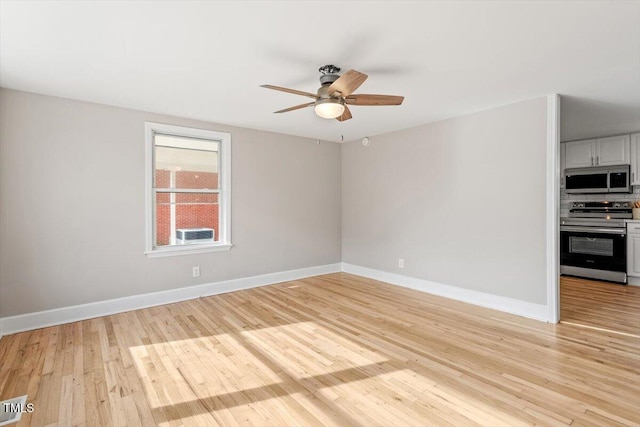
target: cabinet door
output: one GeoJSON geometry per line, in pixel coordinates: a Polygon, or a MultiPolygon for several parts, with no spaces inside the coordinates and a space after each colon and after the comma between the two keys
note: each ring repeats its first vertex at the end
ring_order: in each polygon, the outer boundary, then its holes
{"type": "Polygon", "coordinates": [[[630,135],[631,153],[631,185],[640,185],[640,133],[630,135]]]}
{"type": "Polygon", "coordinates": [[[595,139],[588,140],[574,141],[564,143],[565,145],[565,168],[587,167],[595,165],[595,139]]]}
{"type": "Polygon", "coordinates": [[[627,275],[635,277],[640,277],[640,234],[627,234],[627,275]]]}
{"type": "Polygon", "coordinates": [[[619,136],[604,138],[600,138],[596,140],[596,160],[595,164],[603,166],[611,165],[630,164],[630,139],[629,135],[623,135],[619,136]]]}

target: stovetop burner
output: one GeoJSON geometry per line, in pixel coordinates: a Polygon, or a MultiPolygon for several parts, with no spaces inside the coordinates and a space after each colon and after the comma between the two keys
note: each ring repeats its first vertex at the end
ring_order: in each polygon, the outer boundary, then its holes
{"type": "Polygon", "coordinates": [[[569,214],[568,218],[561,218],[561,226],[568,226],[597,227],[620,228],[625,228],[625,219],[632,219],[632,202],[626,201],[577,201],[570,204],[569,214]]]}
{"type": "Polygon", "coordinates": [[[632,203],[627,201],[580,201],[578,202],[573,202],[571,205],[572,208],[578,208],[601,209],[632,209],[632,203]]]}
{"type": "Polygon", "coordinates": [[[607,221],[617,219],[632,219],[632,203],[628,201],[581,201],[571,203],[569,211],[569,218],[589,218],[607,221]]]}

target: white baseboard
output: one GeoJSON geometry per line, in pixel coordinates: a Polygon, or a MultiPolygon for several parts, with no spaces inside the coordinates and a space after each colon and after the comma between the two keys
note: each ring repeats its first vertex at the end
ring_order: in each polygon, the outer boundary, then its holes
{"type": "Polygon", "coordinates": [[[348,273],[420,291],[460,301],[517,315],[542,321],[548,322],[549,311],[547,305],[537,304],[462,288],[396,274],[345,263],[342,263],[342,271],[348,273]]]}
{"type": "Polygon", "coordinates": [[[536,304],[424,280],[345,263],[332,264],[216,282],[133,296],[8,317],[0,318],[0,336],[57,325],[154,306],[257,287],[341,271],[440,296],[543,321],[548,321],[548,310],[546,305],[536,304]]]}
{"type": "Polygon", "coordinates": [[[79,305],[8,317],[0,318],[0,338],[5,335],[78,321],[113,314],[192,299],[262,286],[330,273],[340,272],[342,263],[325,265],[299,269],[210,283],[139,295],[79,305]]]}
{"type": "Polygon", "coordinates": [[[640,286],[640,277],[627,276],[627,284],[629,285],[636,286],[640,286]]]}

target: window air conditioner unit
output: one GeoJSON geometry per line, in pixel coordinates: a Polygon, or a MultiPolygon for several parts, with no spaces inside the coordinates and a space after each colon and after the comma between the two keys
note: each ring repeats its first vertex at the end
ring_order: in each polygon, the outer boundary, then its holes
{"type": "Polygon", "coordinates": [[[176,229],[176,244],[201,243],[214,242],[215,237],[215,233],[214,229],[210,228],[185,228],[183,229],[176,229]]]}

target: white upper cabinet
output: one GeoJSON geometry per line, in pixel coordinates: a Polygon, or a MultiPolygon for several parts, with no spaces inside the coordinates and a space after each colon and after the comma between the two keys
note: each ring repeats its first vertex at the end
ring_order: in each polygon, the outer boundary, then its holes
{"type": "Polygon", "coordinates": [[[565,168],[572,168],[593,166],[594,164],[596,155],[595,150],[595,139],[588,140],[574,141],[565,143],[565,160],[564,164],[565,168]]]}
{"type": "Polygon", "coordinates": [[[640,185],[640,133],[630,135],[631,143],[631,185],[640,185]]]}
{"type": "Polygon", "coordinates": [[[630,136],[628,135],[594,139],[575,141],[565,143],[565,168],[570,168],[596,166],[606,166],[613,165],[630,164],[631,155],[630,152],[630,136]]]}
{"type": "Polygon", "coordinates": [[[595,165],[602,166],[626,164],[630,163],[630,135],[621,135],[612,137],[596,139],[595,151],[596,157],[595,165]]]}

